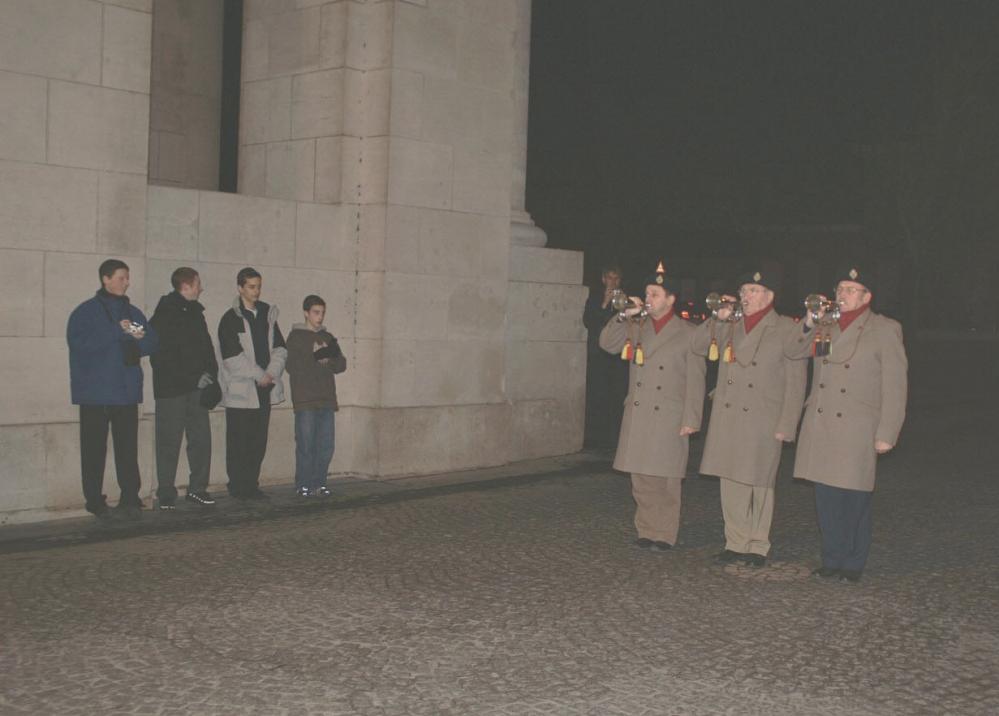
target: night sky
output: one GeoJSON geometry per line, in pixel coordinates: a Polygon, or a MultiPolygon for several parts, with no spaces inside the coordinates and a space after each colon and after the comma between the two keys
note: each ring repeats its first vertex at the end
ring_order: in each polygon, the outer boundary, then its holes
{"type": "Polygon", "coordinates": [[[733,2],[650,0],[534,0],[527,208],[549,235],[549,247],[585,250],[587,282],[593,282],[603,261],[621,261],[627,273],[645,272],[647,263],[662,255],[690,276],[725,273],[741,263],[794,252],[822,258],[832,249],[895,264],[906,291],[924,293],[927,279],[943,270],[961,273],[963,264],[941,248],[959,242],[968,247],[962,254],[992,257],[997,236],[999,130],[999,2],[733,2]],[[829,240],[811,229],[832,226],[853,238],[829,240]]]}

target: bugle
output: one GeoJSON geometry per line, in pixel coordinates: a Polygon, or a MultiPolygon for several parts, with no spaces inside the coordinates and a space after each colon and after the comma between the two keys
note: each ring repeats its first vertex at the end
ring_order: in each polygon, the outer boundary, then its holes
{"type": "MultiPolygon", "coordinates": [[[[616,289],[612,292],[611,301],[611,305],[614,310],[617,311],[622,321],[625,318],[624,313],[627,309],[635,306],[638,299],[629,297],[620,289],[616,289]]],[[[647,303],[641,303],[641,311],[629,318],[633,321],[638,321],[647,317],[649,307],[647,303]]]]}
{"type": "Polygon", "coordinates": [[[826,298],[819,294],[810,294],[804,299],[803,303],[813,322],[824,325],[831,324],[839,320],[841,313],[840,304],[834,300],[826,298]],[[820,318],[820,312],[824,313],[820,318]]]}
{"type": "Polygon", "coordinates": [[[707,308],[715,320],[721,320],[728,322],[737,322],[743,318],[743,307],[740,301],[722,297],[718,292],[712,292],[707,295],[705,302],[707,308]],[[726,319],[720,319],[718,315],[720,310],[728,307],[731,311],[726,319]]]}

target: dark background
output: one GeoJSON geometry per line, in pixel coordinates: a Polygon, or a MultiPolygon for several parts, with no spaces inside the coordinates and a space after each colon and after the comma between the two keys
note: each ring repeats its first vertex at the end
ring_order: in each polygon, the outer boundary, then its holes
{"type": "Polygon", "coordinates": [[[804,294],[831,289],[833,270],[845,261],[874,268],[880,282],[875,305],[913,327],[995,331],[996,240],[999,217],[999,2],[740,2],[647,0],[537,0],[533,3],[527,208],[548,235],[548,247],[584,250],[586,283],[597,284],[602,264],[620,262],[633,292],[661,256],[669,272],[684,279],[684,299],[700,302],[708,289],[729,288],[728,281],[752,263],[781,275],[778,307],[797,314],[804,294]]]}

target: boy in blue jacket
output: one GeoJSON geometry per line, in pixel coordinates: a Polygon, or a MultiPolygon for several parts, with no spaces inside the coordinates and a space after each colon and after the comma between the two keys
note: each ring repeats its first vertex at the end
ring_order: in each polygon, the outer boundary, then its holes
{"type": "Polygon", "coordinates": [[[105,496],[102,492],[109,425],[111,430],[120,498],[117,507],[126,517],[139,517],[142,504],[139,496],[140,478],[137,455],[138,407],[143,399],[143,375],[140,363],[141,356],[155,352],[158,343],[156,335],[140,310],[131,305],[125,294],[130,284],[128,265],[117,259],[107,259],[99,268],[101,287],[94,297],[80,304],[71,314],[67,325],[72,401],[80,409],[80,441],[82,482],[86,509],[102,520],[110,516],[105,496]]]}

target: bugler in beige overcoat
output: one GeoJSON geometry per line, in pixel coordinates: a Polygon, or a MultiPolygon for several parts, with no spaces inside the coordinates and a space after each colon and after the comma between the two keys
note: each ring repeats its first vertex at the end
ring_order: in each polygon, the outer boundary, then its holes
{"type": "Polygon", "coordinates": [[[747,334],[744,321],[727,323],[710,320],[696,329],[692,346],[694,353],[704,356],[709,352],[712,328],[721,354],[731,336],[735,361],[730,363],[720,360],[700,472],[725,478],[747,485],[773,488],[780,459],[782,443],[774,435],[781,432],[792,442],[796,434],[805,394],[806,368],[804,361],[789,359],[784,353],[784,345],[800,328],[791,318],[780,316],[772,310],[747,334]]]}
{"type": "MultiPolygon", "coordinates": [[[[874,490],[876,461],[875,440],[895,445],[904,420],[907,400],[907,362],[900,323],[867,310],[841,332],[837,324],[822,329],[831,334],[830,354],[813,358],[813,374],[811,391],[806,403],[794,470],[795,477],[850,490],[870,491],[874,490]]],[[[785,344],[785,353],[791,358],[802,359],[811,357],[816,328],[804,332],[802,322],[785,344]]]]}
{"type": "Polygon", "coordinates": [[[688,457],[689,437],[679,435],[682,426],[699,429],[702,415],[706,370],[704,360],[691,352],[690,342],[695,327],[674,315],[657,335],[649,317],[640,326],[628,321],[610,320],[600,334],[600,348],[619,355],[629,335],[634,346],[640,339],[644,354],[644,365],[630,364],[629,391],[626,397],[618,447],[613,467],[617,470],[635,474],[679,478],[685,477],[688,457]]]}

